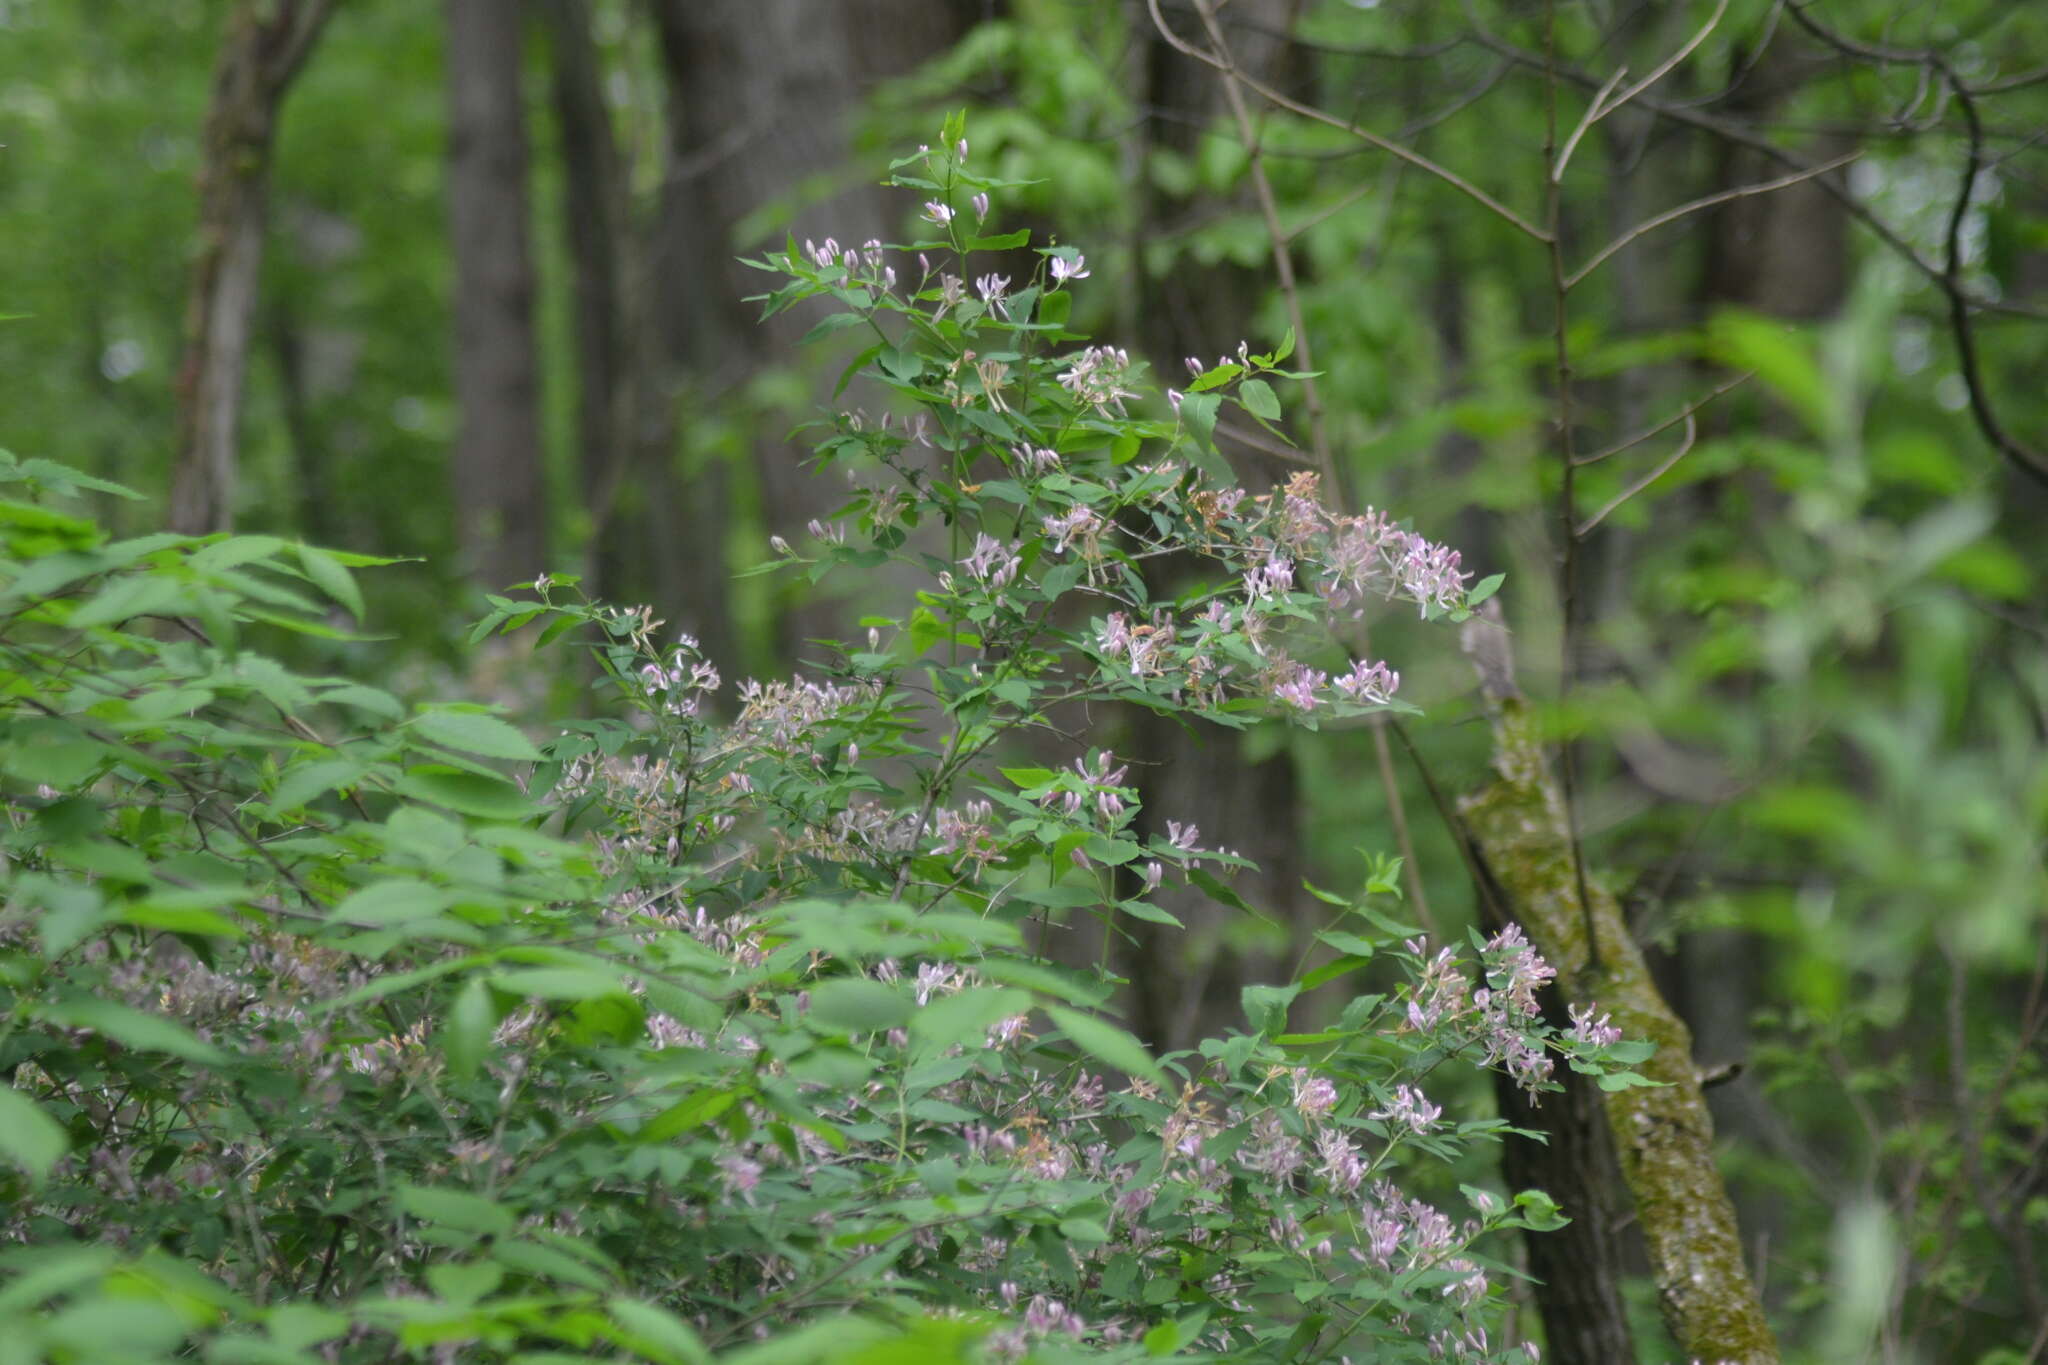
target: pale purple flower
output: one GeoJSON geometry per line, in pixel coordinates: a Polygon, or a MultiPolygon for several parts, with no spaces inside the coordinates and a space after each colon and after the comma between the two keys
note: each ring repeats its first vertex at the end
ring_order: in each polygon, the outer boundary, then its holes
{"type": "Polygon", "coordinates": [[[1335,1084],[1328,1077],[1297,1068],[1293,1074],[1294,1106],[1303,1117],[1313,1121],[1327,1116],[1334,1108],[1339,1097],[1335,1084]]]}
{"type": "Polygon", "coordinates": [[[990,312],[1007,318],[1009,314],[1006,292],[1009,284],[1009,278],[991,273],[978,278],[975,283],[975,289],[990,312]]]}
{"type": "Polygon", "coordinates": [[[950,223],[954,217],[954,210],[940,201],[934,200],[925,202],[923,217],[934,224],[943,226],[950,223]]]}
{"type": "Polygon", "coordinates": [[[1082,541],[1084,550],[1091,546],[1103,527],[1102,518],[1084,503],[1071,508],[1061,516],[1044,518],[1043,527],[1045,534],[1054,538],[1053,550],[1063,553],[1077,537],[1082,541]]]}
{"type": "Polygon", "coordinates": [[[1620,1040],[1623,1031],[1611,1025],[1611,1015],[1603,1013],[1595,1020],[1594,1014],[1595,1005],[1582,1006],[1574,1004],[1568,1006],[1568,1013],[1572,1021],[1571,1036],[1580,1043],[1594,1047],[1606,1047],[1620,1040]]]}
{"type": "Polygon", "coordinates": [[[1316,1135],[1317,1151],[1321,1161],[1319,1172],[1334,1190],[1344,1194],[1355,1193],[1365,1175],[1366,1168],[1350,1139],[1335,1127],[1325,1127],[1316,1135]]]}
{"type": "Polygon", "coordinates": [[[986,191],[975,194],[972,201],[976,214],[977,222],[986,221],[990,208],[990,198],[986,191]]]}
{"type": "Polygon", "coordinates": [[[1394,1122],[1404,1125],[1416,1133],[1426,1132],[1442,1115],[1442,1107],[1430,1104],[1418,1088],[1404,1084],[1396,1087],[1393,1098],[1385,1109],[1368,1114],[1369,1118],[1394,1122]]]}
{"type": "Polygon", "coordinates": [[[983,532],[978,534],[975,548],[970,554],[959,561],[978,581],[993,589],[1001,589],[1013,581],[1021,566],[1021,558],[1016,552],[1018,547],[1014,542],[1007,546],[983,532]]]}
{"type": "Polygon", "coordinates": [[[1077,253],[1070,262],[1063,257],[1055,255],[1049,258],[1051,275],[1056,286],[1071,280],[1089,278],[1090,272],[1085,267],[1085,257],[1077,253]]]}
{"type": "Polygon", "coordinates": [[[1327,683],[1327,673],[1291,663],[1285,676],[1273,685],[1273,694],[1277,699],[1302,712],[1314,711],[1320,703],[1316,691],[1327,683]]]}
{"type": "Polygon", "coordinates": [[[1386,705],[1390,702],[1400,683],[1400,675],[1382,662],[1369,663],[1363,659],[1355,662],[1351,670],[1335,679],[1335,686],[1354,702],[1386,705]]]}
{"type": "Polygon", "coordinates": [[[727,1152],[716,1156],[715,1163],[721,1172],[721,1181],[728,1195],[737,1194],[751,1202],[751,1195],[758,1185],[763,1168],[760,1164],[734,1152],[727,1152]]]}
{"type": "Polygon", "coordinates": [[[1073,396],[1077,403],[1122,416],[1125,412],[1122,400],[1137,397],[1137,391],[1128,385],[1134,382],[1132,361],[1126,351],[1108,346],[1089,347],[1072,358],[1067,369],[1059,375],[1059,381],[1073,396]]]}

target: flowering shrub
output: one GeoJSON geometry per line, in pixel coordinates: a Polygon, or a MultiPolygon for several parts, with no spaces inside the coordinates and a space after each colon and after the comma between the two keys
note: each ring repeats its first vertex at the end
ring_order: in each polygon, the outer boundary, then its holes
{"type": "Polygon", "coordinates": [[[585,641],[623,713],[576,723],[542,746],[479,707],[412,708],[364,683],[294,674],[254,649],[260,630],[324,631],[322,599],[354,608],[353,559],[263,537],[106,539],[48,501],[85,480],[49,465],[7,467],[26,500],[0,504],[0,771],[7,785],[8,904],[0,928],[0,1114],[3,1359],[271,1361],[699,1359],[747,1347],[765,1359],[1323,1358],[1525,1360],[1534,1349],[1499,1349],[1501,1233],[1559,1221],[1544,1195],[1465,1189],[1463,1208],[1434,1208],[1407,1178],[1505,1130],[1440,1108],[1445,1068],[1494,1067],[1540,1093],[1558,1057],[1615,1085],[1643,1051],[1588,1014],[1560,1034],[1536,1010],[1549,970],[1513,928],[1461,951],[1424,942],[1377,902],[1394,894],[1389,867],[1320,939],[1339,956],[1294,982],[1246,990],[1246,1029],[1158,1059],[1113,1021],[1114,976],[1056,966],[1040,950],[1052,922],[1174,922],[1150,897],[1171,877],[1227,900],[1231,856],[1181,824],[1141,838],[1125,758],[1070,740],[1084,708],[1117,700],[1232,726],[1275,713],[1315,726],[1402,705],[1390,665],[1339,656],[1327,626],[1380,600],[1455,619],[1478,599],[1454,553],[1376,513],[1335,515],[1306,474],[1265,492],[1238,487],[1212,444],[1222,403],[1271,424],[1288,347],[1197,363],[1166,419],[1145,417],[1142,366],[1066,330],[1081,254],[1047,247],[1016,283],[974,258],[1025,249],[1026,234],[981,235],[1002,184],[973,176],[959,128],[895,169],[936,236],[904,248],[809,243],[756,263],[779,278],[767,308],[837,303],[813,331],[873,338],[851,365],[891,406],[827,423],[818,454],[852,481],[849,505],[772,566],[812,577],[901,563],[926,586],[805,677],[727,684],[691,638],[546,575],[477,628],[585,641]],[[1383,958],[1397,970],[1313,1033],[1289,1026],[1300,994],[1349,982],[1383,958]],[[1169,553],[1211,572],[1169,596],[1146,572],[1169,553]]]}

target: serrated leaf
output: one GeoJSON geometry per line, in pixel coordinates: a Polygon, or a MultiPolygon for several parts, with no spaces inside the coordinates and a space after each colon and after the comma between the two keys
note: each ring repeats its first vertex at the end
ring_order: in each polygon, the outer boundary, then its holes
{"type": "Polygon", "coordinates": [[[364,620],[365,606],[360,590],[349,572],[333,555],[314,547],[301,544],[296,549],[301,566],[309,579],[332,599],[347,609],[358,624],[364,620]]]}

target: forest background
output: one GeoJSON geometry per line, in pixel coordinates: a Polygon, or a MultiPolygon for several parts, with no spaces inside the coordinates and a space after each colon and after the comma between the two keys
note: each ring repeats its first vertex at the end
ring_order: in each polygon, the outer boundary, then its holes
{"type": "MultiPolygon", "coordinates": [[[[468,645],[486,594],[555,570],[689,632],[730,677],[785,674],[872,604],[861,587],[746,575],[846,497],[789,432],[830,409],[839,353],[794,347],[812,316],[758,323],[760,278],[738,258],[810,238],[907,240],[912,206],[875,188],[881,168],[965,108],[975,164],[1010,180],[1004,223],[1084,250],[1095,281],[1075,320],[1180,386],[1190,358],[1297,347],[1280,428],[1225,418],[1216,442],[1249,488],[1316,470],[1333,504],[1390,507],[1500,589],[1518,676],[1562,781],[1576,863],[1613,896],[1695,1046],[1752,1277],[1793,1359],[2040,1361],[2048,1351],[2048,882],[2048,614],[2043,609],[2048,426],[2048,10],[2002,3],[1751,0],[1657,4],[1257,0],[972,0],[176,1],[10,0],[0,6],[0,308],[6,445],[143,491],[104,510],[115,533],[249,531],[404,559],[362,578],[378,640],[297,640],[294,661],[417,697],[489,700],[538,727],[575,706],[586,678],[512,644],[468,645]]],[[[1249,912],[1184,888],[1117,944],[1123,1018],[1155,1049],[1184,1048],[1238,1018],[1242,989],[1289,970],[1331,913],[1310,886],[1356,887],[1370,854],[1401,856],[1406,915],[1455,941],[1486,914],[1457,798],[1487,786],[1497,737],[1470,663],[1396,609],[1368,624],[1422,715],[1307,733],[1278,723],[1196,734],[1138,708],[1094,717],[1094,742],[1132,756],[1143,800],[1258,864],[1234,883],[1249,912]]],[[[1643,1360],[1666,1348],[1625,1211],[1616,1256],[1643,1360]]]]}

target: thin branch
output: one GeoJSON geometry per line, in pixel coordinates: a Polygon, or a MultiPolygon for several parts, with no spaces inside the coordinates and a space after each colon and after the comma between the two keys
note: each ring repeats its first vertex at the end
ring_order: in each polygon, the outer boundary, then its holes
{"type": "Polygon", "coordinates": [[[1161,0],[1146,0],[1156,27],[1166,42],[1180,52],[1218,70],[1233,74],[1237,82],[1272,104],[1300,116],[1343,131],[1434,176],[1481,205],[1526,236],[1538,241],[1547,240],[1542,230],[1458,174],[1402,144],[1293,98],[1240,71],[1231,72],[1229,67],[1213,55],[1196,47],[1170,29],[1160,8],[1161,0]]]}
{"type": "Polygon", "coordinates": [[[1579,457],[1577,463],[1582,467],[1596,463],[1628,450],[1691,418],[1709,403],[1739,387],[1755,376],[1756,370],[1749,370],[1711,391],[1664,421],[1620,442],[1594,453],[1579,457]]]}
{"type": "Polygon", "coordinates": [[[1858,151],[1774,180],[1738,187],[1696,199],[1648,219],[1625,232],[1604,247],[1564,281],[1566,289],[1574,288],[1614,255],[1645,235],[1691,214],[1722,203],[1772,192],[1817,178],[1859,159],[1862,153],[1858,151]]]}
{"type": "Polygon", "coordinates": [[[1626,105],[1661,80],[1694,51],[1716,28],[1726,12],[1728,0],[1718,0],[1715,10],[1694,36],[1643,79],[1609,103],[1607,98],[1626,76],[1626,67],[1620,67],[1598,91],[1576,127],[1563,146],[1551,171],[1552,177],[1560,180],[1580,140],[1594,125],[1626,105]]]}
{"type": "MultiPolygon", "coordinates": [[[[1270,241],[1278,282],[1287,306],[1302,369],[1312,371],[1311,343],[1287,235],[1280,222],[1277,202],[1265,172],[1259,141],[1240,89],[1240,82],[1250,83],[1238,67],[1216,15],[1213,0],[1193,0],[1215,52],[1210,64],[1222,74],[1226,97],[1249,158],[1249,167],[1270,241]]],[[[1382,783],[1396,845],[1402,857],[1410,899],[1427,925],[1432,920],[1383,723],[1377,716],[1372,728],[1377,769],[1382,783]]],[[[1321,475],[1325,498],[1341,503],[1344,499],[1338,472],[1329,447],[1319,391],[1313,378],[1303,380],[1315,466],[1321,475]]],[[[1165,30],[1154,1],[1154,17],[1170,43],[1181,45],[1165,30]]]]}
{"type": "MultiPolygon", "coordinates": [[[[1210,64],[1221,73],[1225,96],[1248,158],[1248,168],[1268,236],[1278,283],[1287,306],[1302,370],[1312,373],[1315,368],[1287,233],[1280,222],[1277,200],[1264,167],[1261,142],[1240,88],[1242,75],[1214,13],[1213,0],[1194,0],[1214,50],[1210,64]]],[[[1320,390],[1314,377],[1301,380],[1307,406],[1310,444],[1327,496],[1337,496],[1340,480],[1327,442],[1320,390]]]]}
{"type": "Polygon", "coordinates": [[[1579,122],[1561,148],[1549,173],[1552,181],[1561,181],[1564,171],[1581,139],[1601,116],[1606,99],[1627,75],[1627,67],[1621,66],[1615,71],[1593,96],[1579,122]]]}
{"type": "MultiPolygon", "coordinates": [[[[1557,515],[1562,538],[1559,578],[1560,698],[1568,696],[1575,682],[1579,593],[1579,552],[1581,535],[1576,518],[1576,454],[1574,441],[1573,374],[1568,325],[1569,284],[1565,272],[1562,237],[1562,191],[1560,178],[1549,170],[1558,165],[1558,80],[1555,56],[1557,29],[1555,0],[1544,1],[1544,143],[1541,156],[1546,169],[1544,189],[1546,258],[1551,278],[1554,328],[1555,437],[1561,474],[1557,515]]],[[[1574,886],[1586,933],[1588,971],[1600,973],[1603,963],[1588,880],[1578,806],[1577,740],[1565,735],[1560,745],[1559,786],[1574,886]]]]}
{"type": "Polygon", "coordinates": [[[1653,484],[1680,461],[1695,445],[1697,434],[1697,421],[1689,412],[1684,418],[1686,429],[1685,437],[1675,450],[1648,473],[1625,489],[1593,515],[1577,527],[1577,535],[1583,538],[1599,525],[1608,515],[1653,484]]]}
{"type": "Polygon", "coordinates": [[[1697,33],[1685,44],[1635,85],[1625,92],[1595,118],[1595,122],[1613,113],[1639,96],[1660,81],[1696,50],[1718,26],[1728,7],[1728,0],[1719,0],[1713,13],[1697,33]]]}
{"type": "Polygon", "coordinates": [[[1313,455],[1285,446],[1258,432],[1219,420],[1215,427],[1216,433],[1229,438],[1255,452],[1295,464],[1314,466],[1315,462],[1313,455]]]}
{"type": "MultiPolygon", "coordinates": [[[[1644,97],[1638,103],[1659,117],[1694,127],[1798,172],[1814,168],[1765,137],[1739,123],[1702,112],[1686,105],[1644,97]]],[[[1814,183],[1913,269],[1946,291],[1951,288],[1941,268],[1921,255],[1911,244],[1843,185],[1823,177],[1814,183]]],[[[1542,54],[1523,49],[1474,24],[1474,38],[1485,47],[1539,72],[1551,69],[1542,54]]],[[[2048,309],[2012,303],[1965,292],[1964,302],[1973,311],[2048,321],[2048,309]]],[[[1591,75],[1570,67],[1556,66],[1556,77],[1591,91],[1600,84],[1591,75]]]]}

